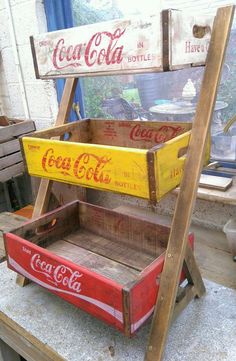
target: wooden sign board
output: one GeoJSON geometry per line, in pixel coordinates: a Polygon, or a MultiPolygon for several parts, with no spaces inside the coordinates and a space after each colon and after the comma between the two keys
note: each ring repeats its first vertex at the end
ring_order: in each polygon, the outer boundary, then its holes
{"type": "Polygon", "coordinates": [[[180,11],[172,10],[166,10],[161,13],[140,18],[134,17],[130,19],[121,19],[78,27],[42,34],[31,38],[31,43],[36,74],[37,78],[46,78],[72,77],[94,75],[136,73],[150,72],[167,70],[199,64],[204,64],[206,57],[211,31],[213,18],[207,18],[202,16],[196,17],[184,15],[180,11]]]}
{"type": "Polygon", "coordinates": [[[178,11],[171,11],[169,14],[169,37],[170,45],[169,61],[171,70],[179,69],[183,67],[183,65],[191,65],[195,66],[204,64],[205,62],[210,40],[213,23],[213,17],[207,16],[190,16],[190,14],[178,11]]]}

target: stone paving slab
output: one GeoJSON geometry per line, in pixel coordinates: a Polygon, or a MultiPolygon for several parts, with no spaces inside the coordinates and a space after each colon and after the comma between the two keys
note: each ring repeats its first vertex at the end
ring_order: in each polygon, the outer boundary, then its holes
{"type": "MultiPolygon", "coordinates": [[[[117,331],[45,290],[35,284],[31,284],[24,288],[21,288],[15,284],[15,273],[7,269],[5,262],[0,265],[0,311],[5,314],[54,350],[68,361],[143,361],[145,348],[150,327],[150,320],[132,339],[128,339],[117,331]]],[[[236,291],[205,280],[207,294],[200,299],[192,301],[171,327],[163,361],[231,361],[236,360],[236,291]]]]}

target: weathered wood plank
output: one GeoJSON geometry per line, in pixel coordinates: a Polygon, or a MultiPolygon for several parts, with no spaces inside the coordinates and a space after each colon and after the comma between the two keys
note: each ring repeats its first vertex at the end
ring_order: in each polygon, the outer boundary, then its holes
{"type": "Polygon", "coordinates": [[[172,319],[171,321],[174,322],[176,319],[180,314],[196,295],[194,286],[192,285],[187,285],[183,291],[184,293],[180,301],[175,303],[175,306],[172,319]]]}
{"type": "Polygon", "coordinates": [[[0,215],[0,263],[5,260],[5,250],[3,238],[3,232],[8,232],[13,229],[23,224],[27,219],[24,217],[19,216],[9,212],[2,212],[0,215]]]}
{"type": "MultiPolygon", "coordinates": [[[[151,263],[156,257],[146,253],[142,253],[138,250],[133,247],[130,247],[126,244],[119,240],[115,241],[97,235],[84,229],[79,229],[78,231],[74,232],[69,235],[64,237],[64,240],[70,243],[103,256],[107,258],[128,266],[134,269],[141,271],[151,263]]],[[[163,246],[163,252],[166,250],[163,246]]]]}
{"type": "Polygon", "coordinates": [[[65,359],[63,358],[54,351],[51,348],[27,331],[17,323],[0,311],[0,338],[11,347],[18,353],[28,360],[41,361],[65,361],[65,359]]]}
{"type": "MultiPolygon", "coordinates": [[[[128,19],[122,19],[99,23],[38,35],[31,40],[36,76],[40,78],[69,77],[110,74],[141,73],[146,72],[163,71],[163,56],[162,52],[163,44],[170,39],[165,31],[159,31],[163,28],[161,13],[157,13],[150,16],[135,17],[128,19]]],[[[213,17],[183,15],[180,11],[170,10],[168,25],[170,34],[173,38],[170,43],[169,60],[169,68],[184,67],[194,64],[204,64],[207,52],[207,46],[209,41],[213,17]]]]}
{"type": "Polygon", "coordinates": [[[91,143],[98,144],[115,145],[115,146],[135,148],[149,149],[157,144],[161,144],[182,134],[192,129],[192,123],[182,122],[169,122],[154,120],[150,122],[148,121],[134,121],[116,120],[90,119],[90,123],[91,143]]]}
{"type": "Polygon", "coordinates": [[[72,202],[66,206],[62,206],[55,211],[50,212],[45,216],[38,217],[37,219],[28,221],[21,227],[14,229],[14,234],[26,239],[33,243],[43,245],[45,248],[47,244],[55,241],[58,237],[62,237],[75,230],[79,226],[78,211],[78,202],[72,202]]]}
{"type": "MultiPolygon", "coordinates": [[[[132,148],[107,145],[103,136],[104,144],[95,144],[71,142],[31,137],[22,137],[22,141],[29,174],[33,176],[37,176],[53,180],[98,189],[102,189],[137,196],[148,199],[150,195],[150,188],[148,176],[147,144],[151,148],[155,143],[155,139],[145,139],[138,143],[133,142],[132,148]],[[144,149],[141,148],[144,143],[144,149]]],[[[190,134],[190,130],[153,148],[154,162],[153,166],[156,177],[156,197],[158,201],[169,191],[175,188],[180,182],[182,175],[185,161],[185,157],[182,153],[188,145],[190,134]]],[[[150,132],[148,137],[154,132],[160,136],[159,141],[163,141],[164,137],[168,139],[176,133],[184,131],[178,124],[177,127],[168,126],[164,123],[163,127],[167,127],[167,135],[163,136],[163,130],[159,131],[162,125],[157,124],[150,128],[146,127],[146,131],[150,132]]],[[[126,139],[122,143],[130,141],[130,135],[126,131],[126,139]]],[[[120,139],[124,133],[121,126],[117,131],[121,129],[120,139]]],[[[145,127],[144,122],[140,122],[140,126],[145,127]]],[[[118,144],[121,145],[121,140],[118,140],[118,144]]],[[[95,134],[93,130],[91,137],[95,134]]],[[[49,129],[49,133],[54,133],[49,129]]],[[[127,122],[127,127],[130,123],[131,122],[127,122]]],[[[100,122],[98,119],[98,127],[100,122]]]]}
{"type": "Polygon", "coordinates": [[[17,163],[22,162],[22,156],[21,152],[16,152],[16,153],[0,158],[0,171],[5,168],[9,167],[17,163]]]}
{"type": "Polygon", "coordinates": [[[15,350],[11,348],[5,343],[0,339],[0,361],[21,361],[20,355],[14,351],[15,350]]]}
{"type": "MultiPolygon", "coordinates": [[[[120,147],[126,147],[148,149],[155,145],[163,143],[180,135],[192,129],[192,122],[169,122],[155,120],[151,121],[134,121],[107,119],[85,119],[82,120],[47,129],[34,132],[34,133],[28,135],[32,137],[47,139],[54,137],[62,136],[67,133],[68,134],[78,133],[78,142],[87,142],[95,144],[119,146],[120,147]]],[[[71,137],[67,140],[71,141],[71,137]]]]}
{"type": "Polygon", "coordinates": [[[94,188],[120,192],[133,195],[137,195],[143,198],[149,198],[149,191],[148,180],[146,176],[147,169],[146,158],[146,151],[137,149],[115,147],[89,144],[85,143],[78,143],[64,142],[56,140],[47,140],[35,138],[23,137],[23,143],[29,175],[37,176],[57,181],[94,188]],[[56,166],[57,159],[62,161],[56,166]]]}
{"type": "Polygon", "coordinates": [[[136,280],[139,274],[139,271],[102,256],[77,245],[68,242],[64,240],[58,240],[46,249],[50,251],[57,255],[67,259],[77,264],[102,275],[117,282],[122,285],[136,280]]]}
{"type": "MultiPolygon", "coordinates": [[[[56,120],[55,125],[62,125],[67,121],[72,104],[75,90],[77,85],[78,79],[68,79],[65,84],[61,102],[59,108],[58,115],[56,120]]],[[[52,186],[52,181],[46,179],[41,180],[35,204],[34,209],[33,217],[36,217],[46,212],[48,205],[49,200],[52,186]]]]}
{"type": "Polygon", "coordinates": [[[141,253],[148,254],[152,256],[157,257],[164,252],[167,244],[170,229],[164,225],[154,224],[143,219],[125,215],[108,209],[91,205],[87,203],[80,202],[79,208],[80,210],[80,225],[89,231],[110,239],[119,242],[127,247],[131,247],[137,250],[141,253]]]}
{"type": "Polygon", "coordinates": [[[0,173],[0,182],[5,182],[13,177],[19,176],[20,174],[24,173],[24,166],[23,162],[21,162],[1,170],[0,173]]]}
{"type": "Polygon", "coordinates": [[[6,156],[6,155],[14,153],[20,150],[20,144],[18,139],[14,139],[16,140],[11,140],[4,143],[0,143],[0,157],[6,156]]]}
{"type": "Polygon", "coordinates": [[[35,132],[29,135],[30,136],[38,138],[49,139],[55,137],[62,137],[66,134],[68,137],[68,141],[71,141],[71,137],[73,133],[77,133],[78,135],[78,141],[83,142],[89,142],[91,139],[91,135],[89,131],[90,125],[90,119],[83,119],[83,120],[72,122],[46,129],[38,131],[35,132]]]}
{"type": "Polygon", "coordinates": [[[21,122],[3,127],[0,130],[0,142],[6,141],[6,140],[14,138],[27,133],[33,132],[35,129],[35,125],[33,121],[23,121],[21,122]]]}

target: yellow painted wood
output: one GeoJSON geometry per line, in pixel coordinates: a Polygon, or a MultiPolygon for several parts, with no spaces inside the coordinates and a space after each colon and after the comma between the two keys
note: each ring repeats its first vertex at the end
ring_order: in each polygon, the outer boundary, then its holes
{"type": "Polygon", "coordinates": [[[157,192],[156,190],[157,201],[161,199],[165,194],[179,185],[182,177],[186,156],[184,155],[178,158],[179,151],[187,147],[189,142],[191,132],[189,131],[163,144],[162,148],[159,149],[155,155],[155,173],[157,184],[157,192]]]}
{"type": "MultiPolygon", "coordinates": [[[[72,184],[98,189],[102,189],[136,196],[147,199],[149,198],[147,151],[142,149],[82,143],[79,143],[29,137],[23,137],[23,145],[29,174],[31,175],[72,184]]],[[[184,166],[185,156],[178,157],[182,149],[188,146],[191,131],[189,131],[163,144],[155,153],[155,169],[156,185],[157,189],[156,193],[158,201],[167,193],[180,184],[184,166]]]]}
{"type": "Polygon", "coordinates": [[[80,185],[97,189],[109,190],[137,196],[144,198],[149,198],[149,190],[147,172],[146,150],[133,149],[99,145],[51,140],[23,137],[23,145],[29,174],[68,183],[80,185]]]}
{"type": "MultiPolygon", "coordinates": [[[[190,138],[191,130],[181,135],[164,143],[162,147],[159,149],[155,155],[155,173],[157,185],[156,196],[158,201],[167,193],[179,185],[181,181],[185,163],[186,158],[186,154],[180,155],[184,152],[184,148],[186,148],[186,153],[190,138]]],[[[204,160],[204,164],[207,164],[209,162],[210,154],[210,137],[208,137],[207,147],[204,160]]]]}

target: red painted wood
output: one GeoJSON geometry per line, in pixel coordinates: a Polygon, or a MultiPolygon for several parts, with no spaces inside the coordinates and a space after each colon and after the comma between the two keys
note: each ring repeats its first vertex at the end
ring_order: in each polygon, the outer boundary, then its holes
{"type": "MultiPolygon", "coordinates": [[[[145,270],[141,273],[139,282],[130,290],[130,312],[131,332],[132,334],[136,332],[139,327],[146,321],[153,312],[159,288],[159,278],[163,269],[165,254],[162,254],[161,256],[144,269],[145,270]]],[[[194,236],[191,232],[188,239],[191,246],[193,248],[194,236]]],[[[185,276],[182,272],[180,282],[184,281],[185,276]]]]}
{"type": "Polygon", "coordinates": [[[42,248],[11,233],[5,234],[5,241],[8,257],[8,267],[20,274],[30,279],[41,286],[45,287],[51,292],[59,296],[67,301],[123,331],[123,316],[122,293],[122,286],[109,279],[56,255],[42,248]]]}
{"type": "MultiPolygon", "coordinates": [[[[107,278],[52,253],[45,249],[38,246],[11,233],[4,234],[7,254],[8,267],[28,278],[62,298],[98,318],[112,325],[124,333],[122,289],[126,285],[121,285],[107,278]]],[[[149,317],[153,311],[159,287],[158,278],[162,271],[164,263],[164,253],[153,262],[140,273],[140,277],[137,282],[130,290],[130,320],[131,334],[134,334],[137,330],[149,317]]],[[[194,239],[193,234],[189,234],[189,242],[193,248],[194,239]]],[[[181,282],[185,279],[183,272],[181,276],[181,282]]]]}

